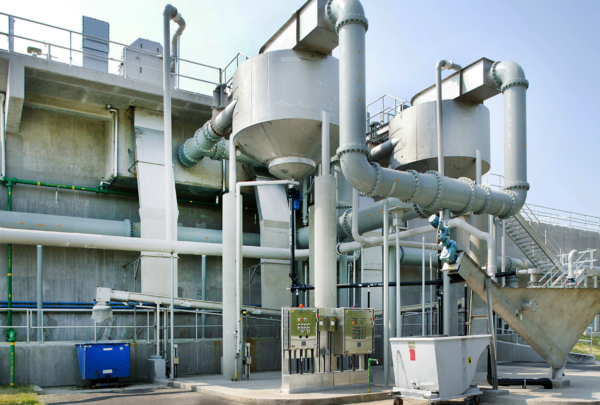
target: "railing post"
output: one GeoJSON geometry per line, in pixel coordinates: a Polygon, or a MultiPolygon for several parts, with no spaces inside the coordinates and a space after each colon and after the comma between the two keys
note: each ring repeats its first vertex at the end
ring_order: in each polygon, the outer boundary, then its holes
{"type": "Polygon", "coordinates": [[[69,31],[69,64],[71,67],[72,63],[72,31],[69,31]]]}

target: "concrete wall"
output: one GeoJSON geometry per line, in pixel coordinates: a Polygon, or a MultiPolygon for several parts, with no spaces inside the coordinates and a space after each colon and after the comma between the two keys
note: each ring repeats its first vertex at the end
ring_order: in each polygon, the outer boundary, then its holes
{"type": "MultiPolygon", "coordinates": [[[[60,344],[46,344],[42,345],[34,344],[16,344],[16,384],[32,383],[43,387],[73,385],[80,386],[84,385],[85,381],[81,379],[76,352],[75,344],[84,342],[67,342],[60,344]]],[[[220,373],[221,367],[222,343],[220,339],[207,339],[196,342],[192,341],[178,341],[179,356],[181,360],[178,372],[179,376],[198,374],[209,374],[220,373]]],[[[281,365],[281,341],[270,339],[247,340],[251,345],[251,352],[253,360],[252,371],[258,371],[280,369],[281,365]]],[[[144,342],[130,343],[130,377],[122,381],[144,381],[148,376],[148,358],[153,354],[154,344],[144,342]]],[[[8,367],[0,368],[0,385],[9,385],[8,367]]],[[[0,358],[9,359],[9,345],[3,342],[0,346],[0,358]]]]}

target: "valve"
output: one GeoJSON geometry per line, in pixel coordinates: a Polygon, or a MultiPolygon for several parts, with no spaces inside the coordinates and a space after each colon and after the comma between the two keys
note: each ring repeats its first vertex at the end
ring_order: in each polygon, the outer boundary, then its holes
{"type": "Polygon", "coordinates": [[[442,243],[443,247],[442,251],[439,257],[441,262],[444,263],[452,264],[456,262],[457,254],[457,247],[456,242],[450,239],[450,229],[440,220],[438,216],[435,214],[429,217],[429,222],[432,226],[438,230],[437,237],[438,242],[442,243]]]}

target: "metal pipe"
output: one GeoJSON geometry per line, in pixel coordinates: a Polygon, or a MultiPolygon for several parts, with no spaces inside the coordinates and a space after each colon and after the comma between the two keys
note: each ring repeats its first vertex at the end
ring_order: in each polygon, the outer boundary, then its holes
{"type": "Polygon", "coordinates": [[[385,159],[389,157],[400,140],[400,138],[393,138],[388,140],[383,143],[372,148],[369,152],[369,160],[377,162],[381,160],[385,159]]]}
{"type": "Polygon", "coordinates": [[[113,172],[111,177],[107,183],[111,183],[117,178],[118,174],[118,157],[119,125],[119,119],[118,110],[114,108],[108,103],[107,109],[114,117],[114,127],[113,131],[114,135],[113,164],[113,172]]]}
{"type": "MultiPolygon", "coordinates": [[[[459,212],[487,213],[502,217],[509,217],[518,212],[524,203],[528,186],[526,182],[512,182],[502,191],[491,190],[456,179],[443,177],[438,173],[429,173],[405,172],[382,168],[376,163],[369,163],[367,159],[368,149],[365,143],[364,127],[366,120],[366,111],[364,101],[366,94],[365,79],[365,36],[368,23],[359,0],[329,0],[325,12],[325,16],[331,27],[338,33],[340,48],[340,146],[338,153],[344,174],[353,187],[364,193],[385,197],[396,197],[415,204],[422,214],[429,215],[444,209],[459,212]]],[[[505,93],[505,117],[509,121],[518,116],[521,124],[525,125],[524,96],[523,82],[508,82],[503,79],[511,78],[514,69],[504,64],[494,77],[505,93]],[[515,97],[507,96],[513,88],[517,88],[515,97]],[[520,113],[515,106],[523,107],[520,113]]],[[[512,131],[518,127],[511,122],[505,128],[505,143],[512,146],[505,151],[505,156],[515,153],[516,144],[521,150],[517,154],[520,159],[527,150],[520,145],[524,145],[525,128],[521,127],[516,143],[512,131]]],[[[521,171],[525,166],[520,162],[514,172],[519,173],[518,178],[527,178],[521,171]]],[[[507,159],[512,166],[514,156],[507,159]]]]}
{"type": "MultiPolygon", "coordinates": [[[[430,226],[421,227],[412,229],[400,233],[399,238],[402,239],[409,237],[416,236],[426,233],[436,232],[436,229],[430,226]]],[[[345,254],[360,249],[362,245],[357,242],[349,242],[345,243],[340,243],[337,248],[338,254],[345,254]]],[[[385,245],[383,237],[374,237],[365,239],[365,243],[369,246],[378,246],[385,245]]],[[[420,247],[422,245],[417,242],[403,242],[408,246],[420,247]]],[[[389,217],[384,214],[384,224],[389,222],[389,217]]],[[[430,244],[426,246],[429,248],[435,249],[436,244],[430,244]]],[[[400,246],[405,246],[402,242],[400,246]]]]}
{"type": "Polygon", "coordinates": [[[170,333],[171,337],[170,342],[170,357],[171,361],[170,374],[170,380],[175,380],[175,359],[174,338],[175,340],[174,331],[174,298],[175,294],[174,267],[174,258],[172,253],[170,259],[170,280],[171,284],[170,293],[170,333]]]}
{"type": "Polygon", "coordinates": [[[425,282],[426,284],[425,275],[425,237],[426,236],[422,235],[422,245],[423,243],[422,252],[422,295],[421,299],[422,307],[421,315],[422,319],[422,336],[425,336],[425,282]]]}
{"type": "Polygon", "coordinates": [[[476,161],[475,170],[476,168],[475,182],[478,186],[482,184],[482,160],[481,151],[480,149],[476,149],[476,161]]]}
{"type": "Polygon", "coordinates": [[[383,356],[384,378],[384,385],[386,388],[389,384],[389,305],[389,286],[388,288],[389,280],[389,247],[388,234],[389,230],[388,217],[388,203],[386,198],[384,201],[384,213],[383,236],[384,245],[383,246],[383,282],[384,286],[383,291],[383,343],[384,349],[383,356]]]}
{"type": "Polygon", "coordinates": [[[329,112],[323,110],[321,116],[322,114],[322,118],[321,149],[321,166],[320,175],[325,176],[330,175],[330,160],[331,156],[330,151],[330,130],[329,125],[330,119],[329,112]]]}
{"type": "Polygon", "coordinates": [[[156,301],[156,356],[160,356],[160,303],[156,301]]]}
{"type": "Polygon", "coordinates": [[[0,152],[0,156],[2,160],[2,164],[0,167],[0,181],[4,181],[6,176],[6,155],[7,157],[6,148],[6,140],[5,117],[5,105],[6,93],[0,93],[0,152]]]}
{"type": "MultiPolygon", "coordinates": [[[[352,194],[352,214],[353,212],[352,221],[352,235],[355,241],[359,243],[361,246],[365,245],[366,241],[360,234],[358,230],[358,216],[359,196],[359,192],[357,189],[353,189],[352,194]]],[[[384,210],[384,216],[387,217],[386,212],[388,212],[384,210]]],[[[388,219],[384,218],[384,222],[388,219]]],[[[385,207],[385,201],[384,204],[385,207]]]]}
{"type": "Polygon", "coordinates": [[[163,14],[163,80],[164,144],[164,177],[165,197],[166,203],[165,207],[166,219],[166,232],[165,239],[171,242],[174,238],[173,198],[174,186],[172,163],[172,128],[171,105],[171,88],[170,65],[170,20],[177,16],[177,9],[169,4],[166,4],[163,14]]]}
{"type": "MultiPolygon", "coordinates": [[[[40,244],[37,247],[37,309],[43,309],[43,248],[40,244]]],[[[37,315],[37,324],[39,327],[42,323],[42,312],[38,310],[37,315]]],[[[42,329],[40,328],[37,332],[37,337],[39,343],[42,339],[42,329]]]]}
{"type": "Polygon", "coordinates": [[[396,272],[396,337],[402,337],[401,308],[401,253],[400,240],[399,236],[400,232],[400,223],[401,215],[396,211],[394,214],[394,219],[393,223],[395,227],[396,234],[395,235],[395,254],[396,262],[395,266],[396,272]]]}
{"type": "Polygon", "coordinates": [[[447,226],[452,228],[453,227],[459,228],[481,240],[485,240],[487,245],[488,254],[487,255],[487,274],[492,278],[494,278],[497,271],[497,260],[495,240],[491,234],[484,232],[465,222],[464,220],[455,218],[447,221],[447,226]]]}
{"type": "Polygon", "coordinates": [[[437,141],[438,163],[438,171],[443,178],[444,174],[444,161],[443,138],[443,125],[442,102],[442,88],[441,71],[444,69],[450,69],[458,71],[462,68],[450,60],[442,59],[437,62],[435,67],[436,75],[436,107],[437,129],[437,141]]]}
{"type": "Polygon", "coordinates": [[[180,38],[182,34],[186,27],[186,23],[179,11],[173,19],[173,21],[179,25],[178,29],[176,31],[173,36],[172,40],[171,49],[172,49],[171,54],[171,59],[170,63],[171,65],[170,69],[171,73],[176,73],[176,68],[179,64],[179,52],[180,38]]]}
{"type": "MultiPolygon", "coordinates": [[[[74,234],[44,231],[23,230],[0,228],[0,243],[80,248],[87,248],[126,251],[148,251],[171,254],[172,253],[192,255],[227,256],[227,243],[220,244],[174,241],[167,242],[159,239],[133,238],[84,234],[74,234]]],[[[243,256],[250,258],[264,258],[282,260],[289,260],[290,256],[289,249],[252,246],[243,246],[243,256]]],[[[308,250],[296,250],[296,260],[308,260],[308,250]]]]}
{"type": "Polygon", "coordinates": [[[577,254],[577,250],[573,249],[574,250],[571,250],[568,256],[568,275],[566,285],[571,286],[572,286],[576,285],[575,274],[575,268],[574,264],[575,260],[575,255],[577,254]]]}
{"type": "MultiPolygon", "coordinates": [[[[235,275],[236,314],[237,318],[237,352],[236,359],[240,358],[243,352],[242,313],[241,309],[242,305],[243,288],[241,279],[243,268],[242,224],[243,214],[243,198],[241,192],[241,187],[247,187],[281,185],[298,185],[300,182],[288,180],[276,180],[274,181],[260,181],[238,182],[235,188],[236,192],[235,197],[237,206],[235,212],[235,228],[236,232],[235,245],[236,268],[235,275]]],[[[290,255],[290,260],[294,258],[290,255]]],[[[288,252],[291,252],[291,248],[288,252]]]]}
{"type": "MultiPolygon", "coordinates": [[[[201,263],[201,281],[202,285],[201,290],[201,297],[202,301],[206,301],[206,260],[207,256],[202,254],[201,263]]],[[[201,316],[202,334],[202,338],[205,339],[206,337],[206,315],[204,312],[201,316]]]]}

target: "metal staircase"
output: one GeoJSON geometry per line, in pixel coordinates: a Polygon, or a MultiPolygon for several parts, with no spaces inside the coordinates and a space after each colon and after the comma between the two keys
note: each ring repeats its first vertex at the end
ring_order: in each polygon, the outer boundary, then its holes
{"type": "Polygon", "coordinates": [[[545,285],[549,282],[553,282],[557,277],[561,277],[567,271],[566,266],[556,257],[561,255],[561,250],[557,243],[552,238],[545,237],[543,241],[539,235],[541,232],[534,230],[535,219],[531,218],[525,219],[520,213],[504,221],[506,232],[525,255],[536,267],[543,275],[539,285],[545,285]]]}

